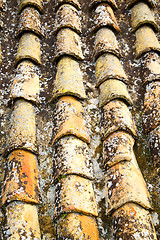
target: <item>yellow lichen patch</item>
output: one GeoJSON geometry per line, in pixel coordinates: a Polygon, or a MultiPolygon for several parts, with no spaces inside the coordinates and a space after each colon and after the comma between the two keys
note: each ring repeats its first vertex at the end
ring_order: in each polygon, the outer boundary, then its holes
{"type": "Polygon", "coordinates": [[[111,6],[112,8],[117,9],[117,5],[115,0],[104,0],[106,1],[102,0],[91,0],[89,6],[91,8],[92,8],[98,4],[102,2],[105,2],[111,6]]]}
{"type": "Polygon", "coordinates": [[[134,157],[133,146],[135,141],[131,135],[125,132],[121,131],[117,131],[109,136],[108,138],[104,140],[103,145],[103,158],[104,168],[109,168],[122,161],[131,161],[134,157]]]}
{"type": "Polygon", "coordinates": [[[110,79],[114,79],[121,80],[125,82],[127,81],[127,77],[125,73],[122,65],[120,61],[115,55],[107,53],[105,53],[98,58],[96,62],[96,79],[97,83],[96,86],[98,86],[106,80],[110,79]]]}
{"type": "Polygon", "coordinates": [[[61,238],[79,240],[99,240],[99,235],[95,218],[93,217],[82,215],[74,213],[70,213],[65,216],[60,218],[57,222],[57,239],[59,239],[60,240],[61,238]]]}
{"type": "Polygon", "coordinates": [[[107,214],[114,211],[116,209],[117,209],[127,203],[132,202],[136,203],[147,209],[152,209],[150,196],[148,192],[146,184],[139,168],[135,158],[133,158],[132,161],[127,161],[121,162],[115,165],[107,170],[106,178],[107,190],[107,199],[108,203],[107,214]]]}
{"type": "Polygon", "coordinates": [[[132,115],[127,106],[125,103],[119,100],[113,100],[103,107],[103,113],[101,123],[101,131],[102,139],[104,139],[112,133],[116,131],[121,130],[125,131],[131,134],[135,137],[136,137],[136,128],[132,115]]]}
{"type": "Polygon", "coordinates": [[[16,75],[13,81],[11,88],[10,99],[23,98],[30,101],[37,103],[39,102],[39,94],[40,88],[39,81],[39,77],[36,73],[35,65],[31,62],[27,61],[22,61],[18,66],[16,70],[16,75]]]}
{"type": "Polygon", "coordinates": [[[126,84],[121,81],[114,79],[110,79],[102,83],[99,87],[100,91],[99,98],[99,107],[103,107],[105,105],[110,101],[114,99],[121,99],[125,101],[127,105],[132,105],[133,103],[131,98],[128,92],[126,84]]]}
{"type": "Polygon", "coordinates": [[[55,25],[55,32],[57,32],[62,28],[67,27],[72,29],[78,33],[79,35],[81,32],[81,25],[80,18],[78,12],[76,8],[69,4],[63,4],[58,10],[56,14],[55,25]]]}
{"type": "Polygon", "coordinates": [[[40,44],[40,40],[35,34],[31,33],[24,33],[21,38],[20,40],[18,49],[16,59],[16,64],[20,61],[22,60],[29,59],[33,61],[38,64],[41,64],[41,55],[40,44]]]}
{"type": "Polygon", "coordinates": [[[136,32],[136,45],[135,43],[136,49],[136,58],[142,57],[141,56],[141,55],[151,51],[160,51],[160,45],[156,36],[154,32],[150,26],[144,25],[145,26],[141,26],[136,32]]]}
{"type": "Polygon", "coordinates": [[[8,143],[7,151],[10,151],[14,149],[21,148],[32,151],[37,153],[36,131],[35,111],[35,110],[34,106],[30,103],[24,100],[17,100],[15,103],[13,111],[11,115],[10,126],[9,136],[8,143]]]}
{"type": "Polygon", "coordinates": [[[51,100],[52,101],[58,97],[60,96],[67,95],[72,95],[77,97],[81,99],[85,99],[86,97],[85,91],[83,83],[82,73],[79,66],[79,63],[71,58],[67,56],[63,56],[59,61],[57,67],[56,79],[55,79],[53,91],[53,96],[51,100]]]}
{"type": "Polygon", "coordinates": [[[92,31],[96,31],[100,28],[106,26],[104,27],[109,27],[113,29],[114,31],[119,32],[120,32],[120,29],[117,23],[114,13],[112,9],[109,5],[105,3],[101,3],[95,8],[93,18],[94,25],[92,29],[92,31]]]}
{"type": "Polygon", "coordinates": [[[112,216],[113,216],[113,235],[115,239],[134,239],[136,240],[141,239],[145,240],[144,239],[148,240],[151,239],[155,240],[157,239],[154,227],[152,222],[152,218],[149,211],[146,210],[140,206],[136,204],[132,203],[128,203],[123,206],[114,212],[112,216]]]}
{"type": "Polygon", "coordinates": [[[54,60],[56,60],[60,57],[64,55],[69,55],[74,57],[79,60],[83,60],[84,58],[81,47],[81,43],[80,38],[78,34],[72,30],[68,28],[63,28],[65,29],[62,29],[58,32],[57,37],[55,52],[54,56],[54,60]]]}
{"type": "Polygon", "coordinates": [[[121,57],[121,55],[117,40],[115,35],[111,29],[104,27],[103,27],[99,29],[96,34],[94,50],[94,57],[96,58],[100,55],[104,53],[109,53],[109,52],[114,54],[119,57],[121,57]]]}
{"type": "Polygon", "coordinates": [[[15,150],[9,155],[7,165],[7,170],[3,186],[2,195],[2,202],[3,206],[5,204],[16,200],[26,202],[34,203],[38,203],[39,199],[40,193],[38,185],[38,172],[37,159],[35,155],[30,152],[22,150],[15,150]]]}
{"type": "Polygon", "coordinates": [[[37,8],[40,12],[43,12],[43,4],[42,6],[43,0],[21,0],[20,3],[18,10],[18,12],[19,14],[22,10],[23,9],[28,6],[33,6],[37,8]]]}
{"type": "Polygon", "coordinates": [[[20,15],[18,27],[17,32],[17,36],[21,34],[23,32],[27,31],[34,32],[40,36],[40,37],[44,35],[44,32],[41,25],[40,16],[39,12],[33,7],[28,7],[23,9],[20,15]]]}
{"type": "Polygon", "coordinates": [[[13,240],[16,239],[33,239],[40,240],[41,238],[40,230],[38,220],[37,207],[33,205],[24,203],[17,201],[11,203],[6,207],[5,212],[4,238],[13,240]]]}
{"type": "Polygon", "coordinates": [[[131,23],[132,31],[134,31],[138,29],[141,25],[148,24],[152,26],[153,26],[153,27],[156,31],[158,30],[158,26],[155,21],[150,9],[147,4],[146,4],[142,2],[138,2],[132,9],[131,19],[131,23]]]}
{"type": "Polygon", "coordinates": [[[93,188],[92,183],[91,181],[82,177],[74,175],[70,175],[63,178],[62,178],[56,187],[56,193],[54,209],[55,209],[54,218],[58,217],[64,213],[76,212],[85,214],[97,216],[98,215],[96,202],[95,200],[93,188]]]}
{"type": "Polygon", "coordinates": [[[64,136],[69,135],[73,135],[77,137],[85,142],[89,143],[90,142],[90,138],[84,117],[84,110],[82,105],[79,101],[74,98],[69,96],[64,96],[66,97],[61,97],[57,103],[56,102],[56,107],[54,113],[54,125],[53,138],[52,145],[56,141],[64,136]]]}

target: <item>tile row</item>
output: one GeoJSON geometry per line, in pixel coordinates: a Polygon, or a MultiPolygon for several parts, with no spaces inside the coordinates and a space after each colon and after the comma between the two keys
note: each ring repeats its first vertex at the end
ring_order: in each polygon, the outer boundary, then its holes
{"type": "MultiPolygon", "coordinates": [[[[97,5],[95,5],[95,21],[97,25],[94,48],[96,64],[96,76],[97,86],[99,90],[99,105],[102,109],[101,124],[101,137],[103,144],[103,162],[106,175],[106,188],[107,192],[106,197],[107,206],[106,214],[112,216],[113,220],[113,231],[114,239],[121,238],[132,239],[134,234],[141,233],[140,239],[144,239],[145,230],[150,228],[149,239],[152,235],[154,240],[156,238],[155,230],[152,223],[150,214],[148,210],[152,210],[151,200],[147,188],[146,184],[139,168],[135,157],[133,148],[137,133],[136,127],[131,113],[128,107],[133,104],[128,92],[127,87],[128,80],[120,60],[121,56],[115,34],[119,31],[119,27],[110,24],[109,18],[115,19],[111,13],[107,19],[108,23],[103,18],[102,10],[106,9],[99,0],[97,5]],[[136,211],[136,215],[134,218],[135,223],[133,223],[133,216],[127,213],[131,211],[136,211]],[[101,25],[98,25],[96,19],[101,19],[101,25]],[[101,47],[102,46],[105,51],[98,47],[97,41],[101,47]],[[137,227],[140,220],[141,222],[141,227],[137,227]],[[125,219],[125,224],[122,219],[125,219]]],[[[132,30],[135,31],[142,23],[137,21],[133,23],[132,30]]],[[[110,1],[106,1],[112,8],[110,1]]],[[[116,19],[113,23],[117,25],[116,19]]]]}
{"type": "Polygon", "coordinates": [[[92,163],[89,152],[90,135],[86,119],[86,112],[84,111],[83,102],[86,98],[86,94],[84,89],[82,73],[80,67],[80,61],[85,60],[82,52],[80,35],[82,31],[81,23],[79,13],[80,5],[78,1],[56,1],[57,10],[55,20],[55,25],[54,32],[56,35],[56,39],[54,56],[54,60],[57,64],[57,69],[56,76],[54,81],[51,102],[54,102],[54,112],[53,116],[54,124],[52,145],[53,145],[55,153],[53,159],[53,179],[55,187],[54,214],[54,221],[56,221],[57,239],[63,239],[68,238],[77,239],[99,239],[98,231],[95,217],[98,215],[96,202],[92,182],[94,178],[92,163]],[[92,231],[88,227],[88,226],[92,227],[92,231]]]}

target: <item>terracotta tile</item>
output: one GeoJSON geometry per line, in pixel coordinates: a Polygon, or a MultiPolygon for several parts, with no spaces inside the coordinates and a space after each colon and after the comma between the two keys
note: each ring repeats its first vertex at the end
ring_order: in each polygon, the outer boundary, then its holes
{"type": "Polygon", "coordinates": [[[158,26],[155,21],[151,11],[148,5],[142,2],[138,2],[132,9],[131,19],[131,23],[132,31],[136,31],[139,27],[145,24],[147,24],[153,26],[153,29],[157,31],[158,31],[158,26]]]}
{"type": "Polygon", "coordinates": [[[92,29],[94,32],[98,30],[99,28],[104,27],[109,27],[113,29],[114,31],[119,32],[120,32],[120,29],[118,25],[114,14],[112,9],[108,4],[104,3],[100,4],[95,8],[93,15],[93,21],[94,25],[92,29]]]}
{"type": "Polygon", "coordinates": [[[39,102],[39,96],[40,88],[39,81],[39,77],[36,73],[36,68],[34,64],[32,62],[25,60],[19,64],[16,70],[16,74],[11,87],[10,98],[12,100],[18,98],[23,98],[30,101],[37,103],[39,102]]]}
{"type": "Polygon", "coordinates": [[[55,202],[54,208],[55,212],[54,213],[54,217],[55,219],[59,217],[63,214],[66,213],[75,212],[82,213],[86,215],[91,215],[98,216],[96,202],[95,200],[93,188],[92,183],[91,181],[82,177],[74,175],[70,175],[63,178],[62,178],[56,187],[55,202]]]}
{"type": "Polygon", "coordinates": [[[56,7],[58,7],[63,4],[67,3],[73,5],[75,7],[79,10],[81,9],[81,6],[78,0],[56,0],[56,7]]]}
{"type": "Polygon", "coordinates": [[[95,86],[98,86],[106,80],[115,78],[113,79],[121,80],[125,82],[127,82],[127,77],[125,73],[122,65],[120,61],[115,55],[107,53],[105,53],[98,58],[96,62],[96,77],[97,85],[95,86]]]}
{"type": "Polygon", "coordinates": [[[136,32],[136,45],[135,43],[136,49],[136,58],[140,58],[141,56],[142,55],[148,52],[153,51],[160,51],[160,45],[156,36],[154,32],[150,26],[144,25],[145,26],[141,26],[136,32]]]}
{"type": "Polygon", "coordinates": [[[55,147],[55,152],[53,160],[53,165],[54,165],[53,169],[54,175],[54,180],[55,180],[66,175],[72,174],[76,174],[82,176],[86,178],[93,179],[93,173],[92,162],[89,153],[89,149],[87,144],[77,138],[73,136],[67,136],[62,138],[55,144],[54,149],[55,147]]]}
{"type": "Polygon", "coordinates": [[[101,124],[101,132],[102,138],[103,140],[107,138],[110,134],[116,131],[121,130],[125,131],[136,137],[136,127],[131,113],[128,108],[126,104],[119,100],[113,100],[103,107],[103,110],[101,124]]]}
{"type": "Polygon", "coordinates": [[[117,9],[118,8],[115,0],[105,0],[107,1],[101,0],[91,0],[89,4],[89,7],[92,8],[100,3],[106,2],[109,6],[110,5],[113,9],[117,9]]]}
{"type": "Polygon", "coordinates": [[[19,45],[16,58],[16,64],[20,61],[22,60],[29,59],[33,61],[38,64],[41,64],[41,55],[40,44],[40,40],[35,34],[31,33],[24,33],[20,39],[19,45]]]}
{"type": "Polygon", "coordinates": [[[107,173],[106,174],[107,194],[107,198],[108,204],[107,214],[109,214],[125,204],[130,202],[134,202],[147,209],[152,209],[150,196],[148,192],[146,184],[139,168],[135,158],[131,160],[133,161],[127,161],[121,162],[108,169],[107,173]]]}
{"type": "Polygon", "coordinates": [[[61,240],[63,239],[86,240],[90,239],[95,240],[99,240],[99,235],[95,218],[93,217],[82,215],[75,213],[71,213],[69,214],[68,214],[64,217],[60,218],[57,223],[57,239],[61,240]]]}
{"type": "Polygon", "coordinates": [[[94,56],[96,60],[97,58],[97,57],[104,53],[112,53],[116,55],[116,56],[120,58],[121,56],[121,55],[117,40],[115,35],[111,29],[103,27],[98,30],[96,34],[94,50],[94,56]]]}
{"type": "Polygon", "coordinates": [[[103,145],[103,160],[104,168],[107,169],[122,161],[131,161],[134,156],[133,149],[134,142],[135,142],[131,135],[125,132],[119,131],[117,131],[109,136],[108,138],[104,140],[103,145]]]}
{"type": "Polygon", "coordinates": [[[69,135],[73,135],[77,137],[85,142],[89,143],[90,139],[88,131],[84,117],[84,110],[82,105],[79,101],[74,98],[70,96],[64,96],[66,97],[61,97],[57,103],[54,112],[54,125],[53,138],[52,145],[56,141],[64,136],[69,135]]]}
{"type": "Polygon", "coordinates": [[[83,60],[84,58],[81,47],[81,43],[79,35],[72,30],[68,28],[63,28],[65,29],[62,29],[58,32],[57,37],[56,45],[55,50],[54,61],[58,59],[60,57],[64,55],[69,55],[74,57],[79,60],[83,60]]]}
{"type": "Polygon", "coordinates": [[[154,130],[150,132],[148,139],[150,150],[151,155],[151,159],[153,163],[153,165],[157,170],[157,172],[160,176],[160,126],[158,126],[158,127],[154,129],[154,130]]]}
{"type": "MultiPolygon", "coordinates": [[[[138,0],[126,0],[126,7],[130,7],[134,5],[136,3],[140,1],[138,0]]],[[[156,0],[145,0],[146,3],[151,7],[155,7],[157,3],[156,4],[156,0]]]]}
{"type": "Polygon", "coordinates": [[[32,205],[16,201],[11,203],[6,207],[5,218],[5,222],[3,234],[4,234],[4,239],[33,239],[40,240],[41,238],[40,230],[38,220],[37,207],[34,205],[32,205]]]}
{"type": "Polygon", "coordinates": [[[52,101],[61,96],[68,95],[72,95],[77,97],[81,99],[85,99],[86,97],[85,91],[83,83],[83,79],[81,69],[80,71],[79,63],[75,60],[70,57],[66,56],[63,56],[59,61],[57,67],[57,71],[55,80],[54,85],[53,92],[53,96],[51,100],[52,101]]]}
{"type": "Polygon", "coordinates": [[[142,117],[143,117],[143,122],[146,133],[150,132],[151,131],[159,125],[160,125],[160,81],[156,81],[156,82],[149,83],[146,87],[146,92],[144,98],[144,105],[142,117]]]}
{"type": "Polygon", "coordinates": [[[21,148],[32,151],[32,152],[37,153],[36,133],[35,110],[34,106],[30,103],[24,100],[17,100],[14,105],[14,108],[11,115],[10,126],[9,137],[8,142],[8,146],[6,150],[6,151],[10,151],[14,149],[21,148]]]}
{"type": "Polygon", "coordinates": [[[156,235],[152,221],[152,218],[149,211],[146,210],[140,206],[136,204],[132,203],[128,203],[123,206],[113,213],[113,235],[114,239],[129,239],[138,240],[151,239],[155,240],[157,239],[156,235]]]}
{"type": "Polygon", "coordinates": [[[103,82],[99,87],[100,92],[99,97],[99,107],[103,107],[105,105],[110,101],[114,99],[121,99],[126,102],[127,105],[132,105],[133,103],[131,98],[128,92],[126,84],[121,81],[114,79],[110,79],[108,80],[103,82]]]}
{"type": "Polygon", "coordinates": [[[33,6],[37,8],[40,12],[43,12],[43,7],[42,3],[43,5],[43,0],[21,0],[20,3],[18,10],[18,12],[19,14],[22,10],[23,9],[27,6],[33,6]]]}
{"type": "Polygon", "coordinates": [[[2,205],[14,201],[21,201],[31,203],[39,203],[40,192],[38,184],[38,170],[37,159],[35,155],[28,151],[20,150],[15,150],[8,156],[7,169],[2,191],[2,205]]]}
{"type": "Polygon", "coordinates": [[[39,11],[38,11],[33,7],[27,7],[23,9],[20,15],[19,19],[18,23],[19,22],[17,29],[17,36],[21,34],[21,33],[25,31],[29,31],[33,32],[37,34],[41,37],[44,36],[44,30],[41,25],[40,16],[39,11]]]}
{"type": "Polygon", "coordinates": [[[143,61],[142,65],[143,81],[144,84],[157,80],[160,80],[160,58],[158,53],[152,52],[150,52],[146,54],[142,60],[143,61]]]}
{"type": "Polygon", "coordinates": [[[79,14],[76,8],[69,4],[63,4],[58,10],[56,14],[55,25],[55,32],[57,32],[62,28],[67,27],[72,29],[79,34],[81,33],[81,24],[79,14]]]}

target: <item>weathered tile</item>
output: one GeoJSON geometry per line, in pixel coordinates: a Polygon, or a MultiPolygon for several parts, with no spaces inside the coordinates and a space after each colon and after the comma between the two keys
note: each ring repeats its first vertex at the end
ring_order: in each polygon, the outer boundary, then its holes
{"type": "Polygon", "coordinates": [[[105,53],[98,58],[96,62],[96,77],[97,85],[95,86],[98,86],[106,80],[111,79],[116,79],[121,80],[125,82],[127,82],[127,77],[125,73],[122,65],[120,61],[115,55],[107,53],[105,53]]]}
{"type": "Polygon", "coordinates": [[[108,4],[104,3],[102,3],[97,6],[93,13],[93,21],[94,25],[92,29],[92,31],[97,31],[99,28],[104,27],[109,27],[113,29],[114,31],[119,32],[120,32],[120,29],[118,25],[114,14],[112,9],[108,4]]]}
{"type": "Polygon", "coordinates": [[[160,126],[159,126],[152,131],[150,133],[148,137],[149,147],[150,147],[151,159],[153,163],[153,166],[156,167],[158,175],[159,173],[160,175],[160,126]]]}
{"type": "Polygon", "coordinates": [[[64,136],[69,135],[73,135],[77,137],[85,142],[89,143],[90,142],[90,138],[84,117],[84,110],[82,105],[79,101],[74,98],[70,96],[64,96],[66,97],[61,97],[57,103],[54,112],[54,125],[53,138],[52,145],[56,141],[64,136]]]}
{"type": "Polygon", "coordinates": [[[158,53],[152,52],[148,52],[150,53],[145,54],[144,58],[141,60],[143,61],[142,64],[143,82],[145,84],[146,84],[153,81],[158,80],[160,80],[160,57],[158,53]]]}
{"type": "Polygon", "coordinates": [[[144,98],[144,104],[142,118],[143,116],[143,122],[146,133],[150,132],[151,131],[159,125],[160,125],[160,81],[156,81],[156,82],[149,83],[146,87],[146,92],[144,98]]]}
{"type": "Polygon", "coordinates": [[[64,55],[69,55],[74,57],[79,60],[83,60],[84,58],[81,47],[81,43],[79,35],[72,30],[68,28],[63,28],[65,29],[62,29],[58,32],[57,37],[56,45],[55,49],[54,60],[56,60],[60,57],[64,55]]]}
{"type": "Polygon", "coordinates": [[[100,92],[99,97],[99,107],[103,107],[105,105],[110,101],[114,99],[121,99],[126,102],[127,105],[132,105],[133,103],[131,98],[128,92],[126,84],[121,81],[114,79],[108,79],[108,80],[103,82],[99,87],[100,92]]]}
{"type": "Polygon", "coordinates": [[[66,56],[64,56],[58,61],[56,77],[54,82],[53,95],[51,101],[55,100],[57,97],[65,95],[72,95],[77,97],[81,99],[85,99],[86,97],[85,91],[83,83],[83,79],[81,69],[80,71],[79,63],[75,60],[70,57],[66,56]]]}
{"type": "Polygon", "coordinates": [[[86,240],[90,239],[95,240],[99,240],[99,235],[96,221],[94,217],[87,216],[75,213],[71,213],[69,214],[68,214],[64,217],[60,218],[57,222],[57,239],[60,240],[70,239],[79,240],[86,240]]]}
{"type": "Polygon", "coordinates": [[[123,206],[115,211],[113,214],[113,235],[114,239],[126,239],[139,240],[150,239],[157,240],[156,234],[154,228],[152,221],[152,218],[149,211],[143,208],[137,204],[132,203],[128,203],[123,206]]]}
{"type": "Polygon", "coordinates": [[[0,0],[0,10],[4,11],[2,10],[4,10],[4,4],[3,0],[0,0]]]}
{"type": "Polygon", "coordinates": [[[14,201],[21,201],[30,203],[34,203],[39,204],[40,192],[38,184],[38,170],[37,159],[35,155],[28,151],[20,150],[14,150],[8,157],[7,168],[2,190],[2,205],[14,201]]]}
{"type": "Polygon", "coordinates": [[[132,115],[127,106],[125,103],[119,100],[113,100],[103,107],[103,110],[101,122],[101,135],[103,140],[107,138],[110,134],[116,131],[121,130],[125,131],[136,137],[136,128],[132,115]]]}
{"type": "Polygon", "coordinates": [[[88,145],[79,139],[73,136],[67,136],[62,138],[54,145],[55,152],[53,160],[53,166],[54,164],[53,170],[53,174],[54,180],[70,174],[74,174],[82,176],[86,178],[93,179],[93,171],[92,162],[89,153],[88,145]]]}
{"type": "Polygon", "coordinates": [[[97,31],[95,39],[94,54],[95,59],[97,59],[97,57],[104,53],[112,53],[116,55],[116,56],[120,58],[121,56],[121,55],[117,40],[115,35],[111,29],[104,27],[102,27],[97,31]]]}
{"type": "Polygon", "coordinates": [[[67,27],[72,29],[78,33],[79,35],[81,32],[81,24],[79,14],[76,8],[69,4],[63,4],[58,10],[56,14],[55,25],[55,32],[57,32],[62,28],[67,27]]]}
{"type": "Polygon", "coordinates": [[[117,9],[117,5],[115,0],[104,0],[106,1],[102,0],[91,0],[89,4],[89,7],[92,8],[100,3],[104,3],[104,2],[110,5],[112,8],[117,9]]]}
{"type": "Polygon", "coordinates": [[[125,132],[121,131],[117,131],[112,134],[106,139],[103,142],[103,160],[104,168],[107,169],[122,161],[131,161],[133,157],[133,146],[135,141],[131,135],[125,132]]]}
{"type": "Polygon", "coordinates": [[[107,196],[108,207],[107,210],[107,214],[109,214],[113,211],[117,209],[127,203],[132,202],[136,203],[143,207],[147,209],[152,209],[150,196],[148,192],[146,184],[139,168],[135,158],[133,158],[132,161],[127,161],[121,162],[108,169],[106,174],[107,196]]]}
{"type": "Polygon", "coordinates": [[[142,2],[138,2],[132,9],[131,19],[131,23],[132,31],[136,31],[141,25],[147,24],[153,26],[154,30],[158,31],[158,26],[155,21],[151,11],[149,7],[146,3],[142,2]]]}
{"type": "Polygon", "coordinates": [[[160,52],[160,45],[156,36],[154,32],[150,26],[144,25],[145,26],[141,26],[136,32],[136,45],[135,43],[136,49],[136,58],[138,58],[145,53],[152,51],[156,51],[160,52]]]}
{"type": "Polygon", "coordinates": [[[56,0],[56,7],[58,7],[62,5],[63,4],[67,3],[72,5],[78,9],[79,11],[81,8],[81,6],[78,0],[56,0]]]}
{"type": "Polygon", "coordinates": [[[35,34],[31,33],[24,33],[20,39],[19,45],[16,58],[16,64],[20,61],[22,60],[29,59],[33,61],[38,64],[41,64],[41,55],[40,44],[40,40],[35,34]]]}
{"type": "Polygon", "coordinates": [[[82,213],[86,215],[91,215],[98,216],[96,202],[95,200],[93,188],[92,183],[91,181],[82,177],[74,175],[70,175],[63,178],[62,178],[56,187],[55,202],[54,208],[55,212],[54,213],[54,217],[55,219],[61,215],[65,213],[75,212],[82,213]]]}
{"type": "Polygon", "coordinates": [[[37,153],[36,133],[36,128],[35,113],[35,109],[33,105],[27,101],[20,99],[22,100],[17,100],[14,105],[14,108],[11,115],[10,126],[8,145],[6,151],[10,151],[14,149],[21,148],[37,153]]]}
{"type": "Polygon", "coordinates": [[[18,9],[18,13],[20,13],[22,10],[23,9],[28,6],[33,6],[37,8],[40,12],[43,12],[43,0],[20,0],[20,4],[18,9]]]}
{"type": "Polygon", "coordinates": [[[17,29],[17,36],[19,36],[22,32],[29,31],[33,32],[37,34],[41,37],[42,36],[44,36],[44,31],[41,25],[40,16],[39,11],[34,8],[35,7],[28,7],[24,8],[21,13],[19,19],[19,23],[17,29]]]}
{"type": "Polygon", "coordinates": [[[10,98],[12,100],[18,98],[23,98],[30,101],[37,103],[39,102],[39,96],[40,88],[39,81],[39,77],[36,73],[36,69],[34,64],[32,62],[25,60],[26,61],[22,61],[18,66],[16,70],[16,74],[13,82],[11,87],[10,98]]]}
{"type": "MultiPolygon", "coordinates": [[[[140,1],[138,0],[126,0],[126,7],[131,7],[136,3],[140,1]]],[[[156,7],[154,6],[158,3],[156,1],[158,0],[145,0],[146,3],[147,1],[147,5],[148,3],[150,7],[156,7]]]]}
{"type": "Polygon", "coordinates": [[[38,220],[37,206],[17,201],[14,201],[7,206],[5,210],[5,222],[3,234],[4,239],[29,239],[40,240],[41,238],[40,230],[38,220]]]}

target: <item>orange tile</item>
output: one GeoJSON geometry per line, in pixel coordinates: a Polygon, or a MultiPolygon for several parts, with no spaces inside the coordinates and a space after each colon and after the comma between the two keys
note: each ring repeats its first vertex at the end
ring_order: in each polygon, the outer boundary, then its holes
{"type": "Polygon", "coordinates": [[[21,201],[33,203],[39,203],[40,194],[38,182],[38,170],[37,159],[35,155],[28,151],[20,150],[14,150],[8,157],[7,170],[3,186],[2,195],[2,205],[16,200],[21,201]]]}
{"type": "Polygon", "coordinates": [[[21,0],[20,3],[18,10],[18,12],[19,14],[22,10],[23,9],[28,6],[33,6],[37,8],[40,12],[43,12],[43,4],[42,6],[43,0],[21,0]]]}

